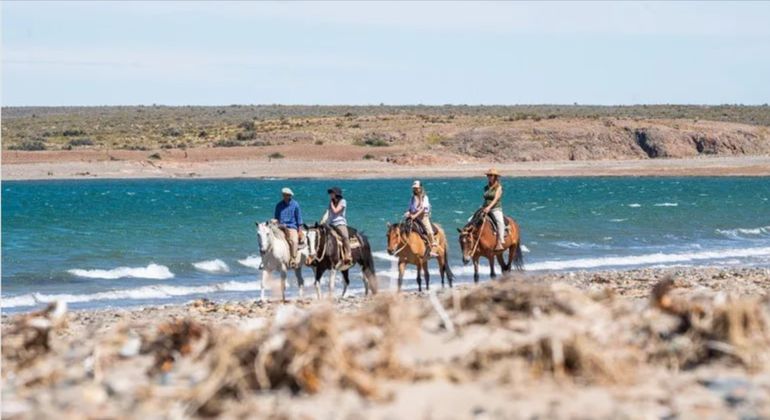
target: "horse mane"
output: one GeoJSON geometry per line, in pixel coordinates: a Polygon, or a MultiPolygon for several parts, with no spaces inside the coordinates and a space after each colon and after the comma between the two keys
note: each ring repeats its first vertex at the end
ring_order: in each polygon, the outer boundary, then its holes
{"type": "Polygon", "coordinates": [[[268,225],[270,228],[273,234],[276,238],[286,240],[286,236],[284,232],[277,224],[273,223],[269,223],[268,225]]]}

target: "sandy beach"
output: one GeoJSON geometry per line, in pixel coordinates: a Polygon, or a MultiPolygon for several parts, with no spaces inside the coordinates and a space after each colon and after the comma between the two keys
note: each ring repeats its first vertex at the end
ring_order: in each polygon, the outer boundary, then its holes
{"type": "Polygon", "coordinates": [[[286,418],[521,418],[542,417],[649,418],[692,416],[715,418],[757,418],[770,416],[770,272],[766,269],[672,268],[531,275],[525,274],[429,294],[383,292],[372,298],[350,297],[330,302],[301,301],[261,303],[257,301],[215,302],[200,300],[183,305],[71,312],[61,311],[3,317],[3,418],[77,417],[114,417],[151,418],[191,416],[286,418]]]}
{"type": "MultiPolygon", "coordinates": [[[[490,166],[497,166],[505,176],[530,177],[553,176],[770,176],[770,156],[734,156],[635,160],[547,161],[498,163],[451,154],[438,154],[434,160],[404,164],[391,163],[385,160],[362,160],[359,155],[363,153],[357,146],[277,146],[257,148],[193,149],[184,152],[177,150],[159,152],[160,159],[147,159],[147,152],[127,151],[52,151],[40,152],[2,151],[2,179],[7,180],[81,179],[98,178],[122,179],[135,178],[339,178],[346,179],[387,178],[476,177],[490,166]],[[292,158],[268,159],[262,157],[266,152],[283,154],[292,158]]],[[[375,154],[393,153],[393,150],[375,150],[375,154]]]]}

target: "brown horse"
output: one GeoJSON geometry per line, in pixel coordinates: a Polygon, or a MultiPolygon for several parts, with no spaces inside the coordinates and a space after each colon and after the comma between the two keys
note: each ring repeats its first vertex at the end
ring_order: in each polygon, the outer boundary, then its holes
{"type": "Polygon", "coordinates": [[[417,276],[418,290],[422,292],[421,269],[425,277],[426,290],[429,290],[430,278],[428,268],[428,263],[431,258],[436,258],[438,263],[441,280],[443,288],[446,276],[450,287],[452,287],[454,276],[448,264],[448,245],[445,233],[439,225],[435,224],[435,235],[438,245],[436,249],[438,257],[431,257],[428,251],[428,246],[421,236],[413,228],[415,222],[405,221],[395,224],[388,223],[387,240],[388,244],[387,248],[388,254],[397,256],[399,273],[398,280],[398,292],[401,288],[405,270],[407,263],[417,266],[417,276]]]}
{"type": "Polygon", "coordinates": [[[492,226],[493,221],[486,215],[477,213],[463,229],[458,228],[460,245],[462,252],[464,265],[472,260],[474,267],[474,283],[479,281],[479,258],[484,257],[489,260],[491,278],[496,277],[494,259],[496,258],[503,272],[511,271],[512,266],[519,270],[523,270],[523,260],[520,237],[520,229],[515,220],[506,216],[505,218],[510,228],[510,232],[505,238],[502,250],[495,250],[497,242],[497,235],[492,226]],[[503,255],[508,250],[508,260],[504,262],[503,255]]]}

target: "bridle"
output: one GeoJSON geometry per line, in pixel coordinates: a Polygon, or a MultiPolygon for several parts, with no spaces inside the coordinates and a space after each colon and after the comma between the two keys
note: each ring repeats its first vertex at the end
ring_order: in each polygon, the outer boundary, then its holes
{"type": "MultiPolygon", "coordinates": [[[[471,258],[475,255],[477,249],[481,238],[481,231],[483,227],[486,222],[486,216],[484,216],[481,224],[478,228],[478,234],[474,245],[471,253],[469,254],[471,258]]],[[[468,230],[467,234],[471,234],[472,236],[472,232],[475,227],[470,227],[472,228],[468,230]]]]}
{"type": "Polygon", "coordinates": [[[312,261],[317,262],[319,262],[325,258],[327,249],[328,248],[324,242],[324,244],[323,251],[319,258],[319,250],[321,246],[321,229],[319,228],[313,228],[316,230],[317,234],[317,241],[316,248],[313,250],[314,254],[312,258],[312,261]]]}
{"type": "Polygon", "coordinates": [[[407,247],[409,243],[408,240],[407,233],[403,233],[403,236],[400,228],[398,225],[394,225],[393,228],[398,229],[399,244],[404,243],[397,250],[392,253],[392,255],[397,255],[407,247]]]}

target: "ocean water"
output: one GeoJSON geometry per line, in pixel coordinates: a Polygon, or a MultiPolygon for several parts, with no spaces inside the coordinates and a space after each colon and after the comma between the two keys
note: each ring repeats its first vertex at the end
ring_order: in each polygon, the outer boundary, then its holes
{"type": "MultiPolygon", "coordinates": [[[[259,256],[254,223],[271,217],[282,186],[290,186],[295,192],[307,222],[319,219],[327,204],[326,188],[336,184],[345,190],[350,224],[366,232],[372,243],[381,288],[391,287],[396,275],[395,264],[385,251],[385,223],[397,221],[409,201],[411,180],[238,180],[133,180],[11,181],[2,183],[2,311],[24,311],[54,299],[66,300],[75,309],[185,302],[201,296],[219,300],[256,298],[259,293],[259,256]]],[[[770,178],[529,178],[505,180],[504,210],[521,224],[527,271],[623,269],[647,266],[770,266],[770,178]]],[[[431,179],[424,182],[434,207],[433,218],[449,232],[450,262],[459,281],[471,281],[472,267],[461,265],[456,228],[462,226],[480,203],[484,179],[431,179]]],[[[352,277],[353,293],[361,293],[360,271],[356,268],[352,277]]],[[[405,286],[414,287],[415,270],[408,270],[405,286]]],[[[311,285],[312,273],[305,268],[306,285],[311,285]]],[[[296,293],[296,285],[290,273],[290,293],[296,293]]],[[[432,286],[440,286],[439,276],[432,276],[432,286]]],[[[482,268],[482,282],[487,280],[488,268],[482,268]]]]}

